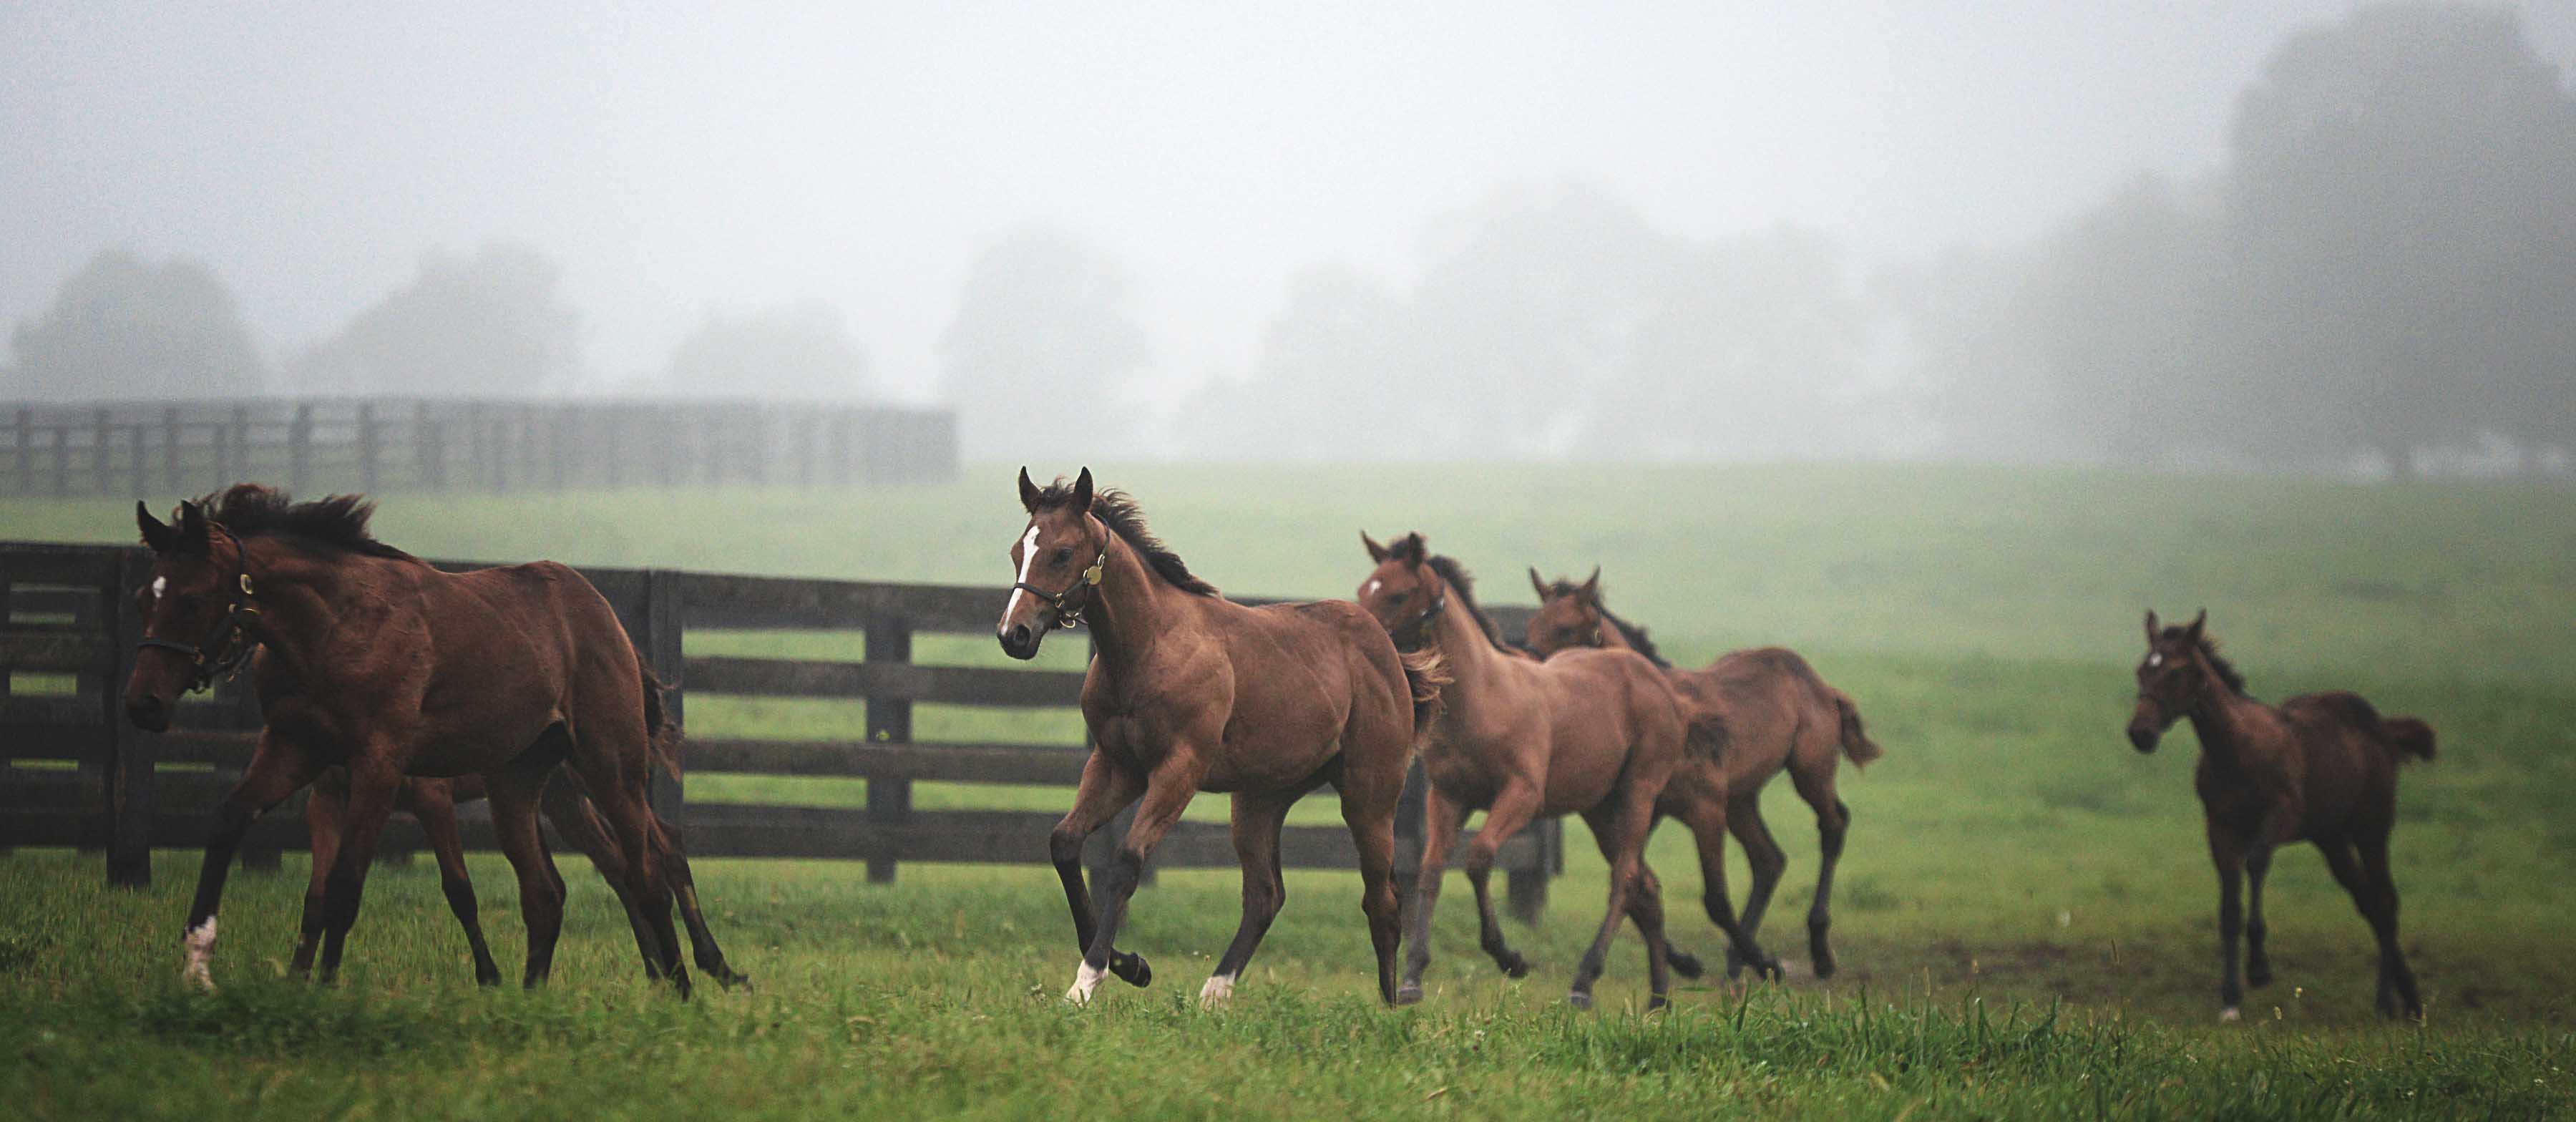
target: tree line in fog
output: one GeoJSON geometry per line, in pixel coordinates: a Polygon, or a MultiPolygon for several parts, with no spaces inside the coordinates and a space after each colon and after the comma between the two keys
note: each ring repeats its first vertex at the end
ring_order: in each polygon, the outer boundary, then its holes
{"type": "MultiPolygon", "coordinates": [[[[1112,249],[1060,224],[1028,223],[995,236],[968,263],[945,340],[940,396],[960,409],[967,454],[1068,461],[1117,453],[1256,458],[1840,458],[1956,456],[2301,469],[2462,463],[2564,472],[2576,438],[2576,100],[2509,11],[2405,6],[2368,9],[2284,43],[2238,102],[2224,167],[2188,180],[2143,174],[2027,243],[1894,263],[1856,263],[1825,234],[1787,229],[1707,241],[1680,236],[1580,177],[1507,185],[1423,225],[1404,278],[1326,260],[1293,273],[1241,371],[1170,371],[1152,344],[1141,279],[1112,249]]],[[[466,256],[436,254],[331,337],[272,360],[249,337],[219,279],[201,264],[103,252],[64,283],[53,306],[11,332],[0,398],[74,399],[298,393],[512,395],[561,392],[864,399],[875,389],[863,351],[827,312],[795,310],[702,322],[679,341],[662,369],[611,381],[587,373],[559,265],[533,246],[499,242],[466,256]]]]}

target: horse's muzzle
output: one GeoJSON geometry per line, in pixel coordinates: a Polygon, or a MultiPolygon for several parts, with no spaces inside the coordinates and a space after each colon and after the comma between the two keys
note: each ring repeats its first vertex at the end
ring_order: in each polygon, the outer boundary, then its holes
{"type": "Polygon", "coordinates": [[[171,705],[159,697],[148,693],[129,695],[125,702],[125,707],[128,718],[136,727],[144,731],[158,733],[167,731],[171,722],[171,705]]]}
{"type": "Polygon", "coordinates": [[[2127,730],[2127,735],[2134,748],[2141,753],[2149,753],[2153,752],[2160,738],[2159,730],[2147,725],[2132,724],[2127,730]]]}
{"type": "Polygon", "coordinates": [[[1003,625],[997,629],[997,638],[1004,653],[1012,658],[1025,661],[1034,658],[1038,652],[1044,635],[1044,631],[1024,622],[1003,625]]]}

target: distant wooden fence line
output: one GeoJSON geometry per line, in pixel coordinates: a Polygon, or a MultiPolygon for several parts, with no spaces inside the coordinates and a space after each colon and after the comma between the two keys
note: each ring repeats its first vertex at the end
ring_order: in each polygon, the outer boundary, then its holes
{"type": "Polygon", "coordinates": [[[160,498],[202,492],[249,478],[305,489],[499,492],[587,487],[675,487],[741,485],[873,485],[947,481],[957,474],[957,419],[948,409],[883,405],[656,400],[258,399],[231,401],[135,402],[74,405],[0,404],[0,494],[160,498]]]}
{"type": "MultiPolygon", "coordinates": [[[[649,663],[675,687],[670,709],[684,719],[688,700],[712,695],[859,700],[865,715],[851,738],[820,741],[690,736],[683,757],[687,776],[726,772],[865,779],[865,809],[687,801],[680,782],[657,786],[655,803],[667,818],[684,824],[687,849],[699,856],[831,858],[865,861],[869,880],[890,883],[903,862],[1045,863],[1056,812],[915,809],[915,782],[1074,786],[1088,752],[1080,745],[920,742],[912,730],[915,704],[1011,709],[1076,706],[1083,674],[1076,671],[922,665],[911,660],[915,634],[988,634],[999,605],[994,588],[753,577],[664,570],[584,569],[615,607],[649,663]],[[860,662],[683,655],[688,629],[838,631],[864,636],[860,662]]],[[[150,568],[148,553],[129,547],[0,542],[0,849],[54,845],[103,850],[112,883],[148,885],[154,847],[201,847],[217,805],[248,761],[259,720],[246,680],[211,699],[182,702],[171,733],[144,734],[124,719],[119,697],[141,627],[130,598],[150,568]]],[[[1509,840],[1498,857],[1512,910],[1526,918],[1543,909],[1548,879],[1563,868],[1560,826],[1546,821],[1509,840]]],[[[1232,867],[1237,863],[1226,826],[1186,821],[1169,834],[1153,860],[1157,867],[1232,867]]],[[[1291,868],[1356,868],[1345,828],[1291,825],[1282,836],[1282,863],[1291,868]]],[[[307,845],[296,802],[259,821],[242,848],[245,866],[275,868],[281,851],[307,845]]],[[[1419,852],[1421,821],[1418,768],[1399,819],[1399,869],[1409,871],[1419,852]]],[[[407,818],[386,833],[388,858],[400,860],[422,843],[407,818]]],[[[469,848],[495,848],[487,817],[473,807],[464,828],[469,848]]],[[[1094,837],[1090,860],[1099,866],[1129,816],[1094,837]]],[[[1499,609],[1516,626],[1529,609],[1499,609]]]]}

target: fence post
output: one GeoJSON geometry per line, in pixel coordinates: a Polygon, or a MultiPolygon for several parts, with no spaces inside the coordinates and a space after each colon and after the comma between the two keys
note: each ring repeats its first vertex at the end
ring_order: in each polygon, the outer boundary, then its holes
{"type": "Polygon", "coordinates": [[[109,570],[108,585],[100,590],[100,632],[110,639],[111,651],[102,662],[108,673],[99,690],[104,728],[101,743],[105,752],[106,870],[109,884],[138,890],[151,886],[150,834],[153,814],[154,743],[124,718],[120,683],[142,631],[142,619],[128,607],[127,590],[140,586],[149,561],[134,550],[120,550],[109,570]]]}
{"type": "Polygon", "coordinates": [[[133,482],[133,495],[139,499],[146,497],[150,489],[146,443],[147,426],[138,423],[127,427],[130,443],[130,463],[133,482]]]}
{"type": "Polygon", "coordinates": [[[22,407],[16,410],[15,425],[15,478],[20,486],[22,494],[31,494],[35,492],[34,462],[32,450],[33,432],[33,409],[22,407]]]}
{"type": "Polygon", "coordinates": [[[309,403],[298,403],[289,431],[289,468],[290,490],[299,494],[306,491],[311,462],[311,446],[313,406],[309,403]]]}
{"type": "Polygon", "coordinates": [[[218,482],[227,485],[233,482],[242,481],[254,474],[251,464],[249,438],[250,420],[248,406],[236,406],[232,412],[232,418],[227,438],[226,471],[218,482]]]}
{"type": "MultiPolygon", "coordinates": [[[[867,811],[870,824],[885,833],[902,826],[911,818],[911,780],[870,778],[867,782],[867,811]]],[[[865,626],[863,658],[870,663],[910,663],[912,633],[906,619],[880,615],[871,617],[865,626]]],[[[871,696],[865,702],[865,729],[868,743],[909,743],[912,739],[912,702],[871,696]]],[[[897,861],[890,853],[869,856],[867,878],[870,883],[894,883],[897,872],[897,861]]]]}
{"type": "Polygon", "coordinates": [[[166,407],[163,415],[164,467],[165,484],[168,491],[175,493],[183,490],[182,431],[178,408],[166,407]]]}
{"type": "MultiPolygon", "coordinates": [[[[636,637],[636,646],[667,689],[662,708],[667,724],[684,728],[685,670],[684,636],[686,607],[681,583],[685,575],[678,570],[650,569],[643,573],[642,635],[636,637]]],[[[656,771],[651,786],[651,799],[655,815],[677,835],[684,824],[685,806],[682,776],[656,771]]]]}
{"type": "Polygon", "coordinates": [[[1534,823],[1528,831],[1539,845],[1540,859],[1536,868],[1527,870],[1513,869],[1506,874],[1506,907],[1513,916],[1525,923],[1536,924],[1545,912],[1550,878],[1562,869],[1562,823],[1559,818],[1534,823]]]}
{"type": "Polygon", "coordinates": [[[108,495],[114,493],[110,475],[111,417],[109,408],[99,406],[93,412],[92,487],[95,494],[108,495]]]}
{"type": "Polygon", "coordinates": [[[357,406],[355,424],[361,491],[371,493],[379,489],[379,442],[372,401],[362,401],[357,406]]]}

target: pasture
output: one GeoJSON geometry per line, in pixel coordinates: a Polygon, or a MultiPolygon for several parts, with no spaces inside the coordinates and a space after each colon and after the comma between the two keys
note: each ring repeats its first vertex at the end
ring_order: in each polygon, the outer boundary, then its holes
{"type": "MultiPolygon", "coordinates": [[[[1514,936],[1537,968],[1517,983],[1494,972],[1453,889],[1420,1008],[1378,1009],[1352,874],[1290,873],[1288,905],[1228,1011],[1207,1015],[1186,1002],[1236,921],[1233,872],[1167,873],[1138,900],[1122,944],[1156,961],[1153,989],[1110,988],[1087,1010],[1057,1002],[1075,962],[1061,898],[1047,870],[907,866],[892,887],[829,863],[703,861],[698,875],[712,921],[757,988],[680,1005],[642,985],[608,892],[569,863],[574,904],[551,990],[476,993],[428,863],[377,873],[340,988],[319,992],[281,980],[302,874],[234,879],[211,998],[179,989],[177,939],[194,855],[166,851],[151,893],[106,889],[93,860],[35,851],[0,861],[0,1093],[38,1119],[102,1114],[559,1115],[1025,1114],[1074,1108],[1153,1116],[1823,1113],[1861,1117],[2549,1115],[2576,1107],[2576,933],[2568,930],[2576,790],[2576,491],[2526,485],[2394,484],[1911,467],[1105,467],[1195,570],[1241,594],[1347,596],[1368,567],[1355,533],[1418,530],[1477,571],[1485,600],[1527,601],[1526,564],[1552,575],[1603,564],[1610,601],[1685,665],[1754,642],[1795,645],[1858,703],[1887,758],[1842,785],[1855,819],[1836,894],[1837,978],[1805,977],[1801,918],[1816,867],[1811,820],[1782,781],[1764,807],[1792,862],[1763,934],[1793,968],[1786,986],[1682,985],[1675,1010],[1645,1020],[1638,943],[1623,936],[1592,1015],[1557,1001],[1600,905],[1601,868],[1578,824],[1542,926],[1514,936]],[[2407,948],[2425,989],[2426,1025],[2383,1025],[2372,1016],[2369,934],[2310,849],[2283,850],[2268,896],[2277,981],[2247,996],[2247,1024],[2216,1025],[2215,900],[2184,729],[2143,758],[2121,739],[2147,605],[2174,615],[2201,606],[2260,697],[2345,686],[2440,730],[2441,759],[2405,772],[2394,850],[2407,948]]],[[[1006,466],[981,466],[953,487],[386,498],[379,535],[420,554],[1008,585],[1005,551],[1021,521],[1006,466]]],[[[126,541],[126,503],[0,500],[0,537],[126,541]]],[[[797,736],[856,722],[855,705],[737,702],[689,706],[693,732],[797,736]]],[[[1652,847],[1678,946],[1715,952],[1686,838],[1668,823],[1652,847]]],[[[1068,740],[1071,713],[992,718],[923,707],[920,736],[1068,740]]],[[[706,777],[690,798],[861,804],[858,782],[706,777]]],[[[514,889],[497,855],[474,857],[484,915],[506,970],[521,952],[514,889]]],[[[1061,808],[1067,790],[922,787],[916,804],[1061,808]]],[[[691,633],[693,650],[804,651],[843,639],[691,633]]],[[[990,642],[922,644],[923,661],[997,662],[990,642]]],[[[1057,644],[1043,664],[1075,666],[1079,644],[1057,644]]]]}

